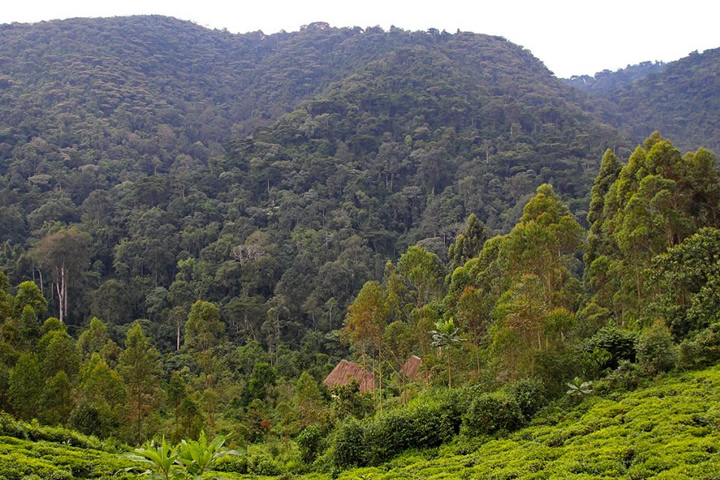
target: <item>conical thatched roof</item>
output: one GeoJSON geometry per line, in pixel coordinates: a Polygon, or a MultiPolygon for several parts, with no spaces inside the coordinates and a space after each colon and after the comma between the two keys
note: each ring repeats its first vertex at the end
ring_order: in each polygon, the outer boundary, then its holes
{"type": "Polygon", "coordinates": [[[345,360],[341,360],[340,362],[325,379],[323,383],[329,388],[333,388],[337,386],[343,386],[348,384],[355,380],[359,383],[360,391],[362,393],[375,389],[376,385],[374,375],[366,370],[359,364],[345,360]]]}
{"type": "Polygon", "coordinates": [[[405,376],[410,379],[412,379],[416,377],[419,371],[420,367],[422,363],[422,359],[415,355],[411,355],[408,359],[404,365],[401,370],[401,374],[405,376]]]}

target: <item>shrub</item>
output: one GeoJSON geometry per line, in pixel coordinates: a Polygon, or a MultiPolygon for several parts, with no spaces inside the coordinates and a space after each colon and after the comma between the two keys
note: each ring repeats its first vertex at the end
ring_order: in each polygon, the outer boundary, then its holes
{"type": "Polygon", "coordinates": [[[712,365],[716,363],[720,360],[720,323],[715,323],[697,334],[693,339],[686,339],[678,346],[678,366],[691,369],[704,367],[712,365]]]}
{"type": "Polygon", "coordinates": [[[100,437],[103,432],[103,420],[100,411],[93,405],[86,402],[82,402],[73,410],[69,418],[69,423],[71,427],[87,435],[94,435],[100,437]]]}
{"type": "Polygon", "coordinates": [[[249,472],[258,475],[264,475],[268,476],[275,475],[280,475],[284,472],[282,466],[275,460],[268,455],[263,453],[252,455],[248,461],[248,468],[249,472]]]}
{"type": "Polygon", "coordinates": [[[641,333],[636,342],[637,359],[641,367],[646,374],[653,375],[671,370],[675,366],[676,356],[671,332],[662,321],[656,321],[653,325],[647,328],[641,333]]]}
{"type": "Polygon", "coordinates": [[[463,431],[469,435],[476,435],[492,434],[502,430],[512,431],[521,427],[526,421],[516,397],[505,391],[497,391],[497,392],[482,394],[472,402],[468,411],[463,417],[463,431]]]}
{"type": "Polygon", "coordinates": [[[248,474],[248,456],[226,456],[219,459],[215,464],[213,470],[220,472],[236,473],[241,474],[248,474]]]}
{"type": "Polygon", "coordinates": [[[547,401],[545,394],[545,386],[541,380],[532,378],[523,378],[511,384],[507,387],[507,391],[515,398],[525,419],[528,420],[538,412],[542,407],[546,405],[547,401]]]}
{"type": "Polygon", "coordinates": [[[314,425],[310,425],[303,430],[298,436],[296,440],[300,449],[302,458],[306,463],[310,463],[316,458],[321,446],[322,440],[322,436],[319,429],[314,425]]]}
{"type": "Polygon", "coordinates": [[[590,338],[585,340],[582,345],[582,352],[591,353],[597,349],[607,351],[611,356],[600,368],[616,369],[623,360],[634,362],[636,357],[636,345],[637,333],[621,329],[613,325],[609,325],[601,329],[590,338]]]}
{"type": "Polygon", "coordinates": [[[615,391],[632,391],[639,387],[643,381],[641,369],[639,365],[628,361],[621,361],[617,369],[608,374],[605,379],[594,383],[594,391],[599,394],[606,394],[615,391]]]}
{"type": "Polygon", "coordinates": [[[363,428],[357,420],[351,418],[343,423],[337,428],[334,440],[334,456],[333,460],[335,465],[340,468],[345,468],[363,465],[364,437],[363,428]]]}

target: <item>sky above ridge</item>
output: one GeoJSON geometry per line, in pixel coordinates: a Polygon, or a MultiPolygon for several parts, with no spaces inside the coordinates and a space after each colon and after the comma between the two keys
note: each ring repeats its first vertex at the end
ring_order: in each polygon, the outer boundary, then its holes
{"type": "Polygon", "coordinates": [[[267,34],[283,30],[290,32],[312,22],[322,21],[336,27],[361,27],[380,26],[386,29],[392,25],[408,30],[425,30],[433,28],[453,33],[457,30],[499,35],[529,50],[560,78],[606,70],[614,70],[645,61],[672,61],[686,56],[691,52],[720,47],[720,30],[717,26],[720,2],[701,0],[670,1],[666,0],[606,0],[602,2],[586,2],[575,0],[446,0],[442,1],[370,0],[351,2],[332,0],[268,0],[251,2],[239,0],[207,0],[196,2],[172,0],[125,0],[121,1],[75,0],[28,0],[23,2],[13,1],[0,9],[0,23],[28,22],[79,17],[102,17],[147,14],[168,15],[209,27],[240,33],[261,30],[267,34]]]}

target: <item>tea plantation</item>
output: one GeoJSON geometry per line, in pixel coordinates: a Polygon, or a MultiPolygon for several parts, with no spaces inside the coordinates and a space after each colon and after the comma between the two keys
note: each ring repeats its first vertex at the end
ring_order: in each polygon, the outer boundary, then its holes
{"type": "MultiPolygon", "coordinates": [[[[278,477],[222,472],[221,476],[241,479],[260,478],[299,478],[311,480],[350,479],[396,480],[403,479],[551,479],[565,478],[586,479],[604,478],[647,479],[719,479],[720,473],[720,366],[701,371],[676,374],[656,381],[652,386],[629,393],[591,396],[574,407],[553,406],[540,413],[529,427],[506,436],[468,438],[461,435],[452,442],[436,449],[408,452],[380,466],[324,473],[299,472],[278,477]]],[[[47,478],[51,479],[132,478],[124,469],[131,465],[126,459],[120,459],[111,446],[67,430],[20,423],[3,416],[0,426],[0,479],[47,478]]]]}

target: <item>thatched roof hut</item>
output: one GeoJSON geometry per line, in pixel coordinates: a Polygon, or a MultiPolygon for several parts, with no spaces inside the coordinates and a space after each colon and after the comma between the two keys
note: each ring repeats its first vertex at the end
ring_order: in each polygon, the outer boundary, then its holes
{"type": "Polygon", "coordinates": [[[325,379],[323,383],[329,388],[333,388],[337,386],[344,386],[354,381],[358,382],[361,394],[376,388],[376,382],[373,374],[367,371],[359,364],[345,360],[341,360],[340,362],[325,379]]]}
{"type": "Polygon", "coordinates": [[[414,379],[418,374],[420,367],[422,363],[422,359],[415,355],[411,355],[408,359],[404,365],[401,370],[401,374],[410,379],[414,379]]]}

